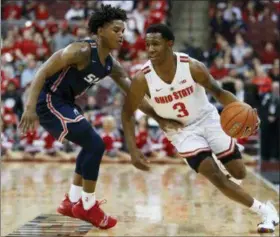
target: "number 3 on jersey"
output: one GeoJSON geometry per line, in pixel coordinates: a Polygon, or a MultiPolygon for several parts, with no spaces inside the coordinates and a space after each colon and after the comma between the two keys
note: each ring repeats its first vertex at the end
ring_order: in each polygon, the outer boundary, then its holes
{"type": "Polygon", "coordinates": [[[181,118],[184,117],[188,116],[189,114],[189,113],[186,108],[185,104],[181,102],[179,102],[173,105],[173,109],[177,111],[178,112],[177,117],[181,118]]]}

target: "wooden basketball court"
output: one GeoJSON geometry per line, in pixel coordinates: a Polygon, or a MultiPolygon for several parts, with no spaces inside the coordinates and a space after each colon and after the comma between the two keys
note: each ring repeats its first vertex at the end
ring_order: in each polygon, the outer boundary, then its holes
{"type": "MultiPolygon", "coordinates": [[[[259,217],[241,206],[227,199],[203,177],[195,173],[184,164],[158,165],[152,165],[152,170],[148,173],[139,171],[129,164],[102,164],[96,195],[98,199],[107,199],[107,203],[103,205],[104,210],[118,218],[118,224],[112,229],[104,231],[94,228],[88,223],[56,214],[56,208],[67,191],[72,178],[72,173],[74,169],[74,164],[44,163],[40,164],[30,163],[2,163],[1,182],[1,236],[126,236],[260,236],[256,231],[256,226],[260,221],[259,217]]],[[[262,201],[271,199],[279,211],[279,200],[278,193],[252,172],[248,172],[248,176],[242,185],[247,190],[255,197],[262,201]]],[[[279,236],[279,226],[273,234],[267,234],[264,236],[279,236]]]]}

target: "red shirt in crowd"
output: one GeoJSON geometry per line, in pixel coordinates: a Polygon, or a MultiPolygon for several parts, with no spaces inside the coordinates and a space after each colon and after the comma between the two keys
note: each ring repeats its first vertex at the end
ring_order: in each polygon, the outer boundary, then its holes
{"type": "Polygon", "coordinates": [[[30,145],[32,145],[35,140],[39,140],[40,138],[38,134],[38,131],[36,130],[32,132],[27,132],[26,135],[22,136],[22,138],[21,139],[26,141],[25,144],[30,145]]]}
{"type": "Polygon", "coordinates": [[[215,65],[214,65],[210,67],[210,72],[213,77],[217,80],[219,80],[229,75],[229,69],[222,67],[223,68],[219,68],[215,65]]]}
{"type": "Polygon", "coordinates": [[[136,40],[134,44],[131,47],[131,51],[133,52],[132,54],[132,58],[136,58],[139,51],[145,51],[146,49],[146,44],[144,39],[139,35],[136,40]]]}
{"type": "Polygon", "coordinates": [[[118,148],[117,145],[118,143],[119,145],[119,149],[120,147],[122,142],[121,138],[116,135],[113,133],[107,133],[103,132],[102,134],[101,132],[101,136],[105,145],[105,149],[106,151],[110,151],[114,149],[114,148],[118,148]]]}
{"type": "Polygon", "coordinates": [[[171,157],[175,155],[176,153],[176,149],[169,140],[165,137],[163,137],[163,140],[162,138],[161,142],[163,145],[163,149],[166,153],[166,155],[171,157]]]}
{"type": "Polygon", "coordinates": [[[42,135],[42,139],[44,140],[45,144],[44,148],[50,150],[48,149],[52,149],[55,141],[57,140],[49,133],[45,131],[42,135]]]}
{"type": "Polygon", "coordinates": [[[275,51],[274,50],[272,51],[265,51],[261,52],[260,59],[261,57],[261,62],[265,64],[273,64],[274,60],[278,58],[279,58],[279,54],[275,51]]]}
{"type": "Polygon", "coordinates": [[[47,8],[44,4],[40,3],[41,4],[38,4],[35,10],[35,16],[37,20],[47,20],[49,17],[49,13],[47,8]]]}
{"type": "Polygon", "coordinates": [[[270,77],[266,76],[257,76],[252,79],[252,83],[258,86],[258,90],[260,94],[266,93],[271,91],[272,83],[272,79],[270,77]]]}
{"type": "Polygon", "coordinates": [[[136,132],[136,142],[137,148],[141,149],[142,148],[148,143],[148,132],[147,130],[144,130],[136,132]]]}
{"type": "Polygon", "coordinates": [[[21,18],[22,8],[16,4],[11,2],[12,3],[7,3],[3,8],[3,18],[4,20],[11,19],[19,19],[21,18]]]}

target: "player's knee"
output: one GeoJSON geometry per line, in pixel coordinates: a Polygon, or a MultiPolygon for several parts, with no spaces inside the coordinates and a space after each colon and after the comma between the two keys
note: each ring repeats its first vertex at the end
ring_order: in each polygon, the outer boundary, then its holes
{"type": "Polygon", "coordinates": [[[104,154],[105,150],[105,145],[101,137],[99,136],[95,136],[94,139],[93,138],[90,145],[90,149],[92,153],[96,156],[100,156],[101,159],[103,154],[104,154]]]}
{"type": "Polygon", "coordinates": [[[245,178],[247,173],[245,166],[244,165],[242,166],[241,167],[231,171],[230,173],[234,178],[239,179],[241,180],[245,178]]]}
{"type": "Polygon", "coordinates": [[[102,156],[105,150],[105,145],[102,139],[96,132],[92,130],[90,135],[86,137],[88,138],[86,139],[85,137],[85,142],[83,146],[82,147],[88,152],[90,152],[96,156],[102,156]]]}

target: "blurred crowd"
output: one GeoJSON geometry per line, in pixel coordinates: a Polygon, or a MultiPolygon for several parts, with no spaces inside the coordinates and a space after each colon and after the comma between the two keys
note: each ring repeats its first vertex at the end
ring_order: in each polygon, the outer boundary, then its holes
{"type": "MultiPolygon", "coordinates": [[[[267,1],[248,0],[244,1],[212,1],[209,8],[209,22],[211,38],[209,50],[201,53],[201,49],[188,46],[183,50],[193,55],[206,63],[213,77],[221,83],[223,87],[236,95],[239,99],[248,103],[253,107],[257,108],[261,121],[260,130],[256,138],[260,143],[260,157],[264,160],[280,161],[280,110],[279,87],[280,78],[279,69],[280,35],[279,31],[280,13],[280,1],[267,1]]],[[[248,143],[248,139],[242,139],[238,142],[245,144],[248,143]]],[[[218,109],[221,109],[220,105],[216,103],[218,109]]]]}
{"type": "MultiPolygon", "coordinates": [[[[30,84],[38,68],[53,52],[62,48],[72,42],[89,37],[86,26],[88,16],[103,4],[109,4],[120,7],[127,11],[128,18],[124,44],[121,50],[113,52],[132,77],[140,68],[142,63],[147,60],[143,35],[148,24],[163,22],[169,24],[169,19],[171,7],[170,1],[159,0],[151,1],[146,0],[128,1],[52,1],[48,0],[34,1],[15,0],[17,1],[2,1],[2,11],[1,86],[1,132],[1,151],[6,159],[20,159],[24,157],[32,159],[72,159],[79,151],[79,147],[66,141],[62,144],[57,141],[38,124],[35,132],[22,136],[18,130],[17,126],[23,111],[23,106],[27,96],[30,84]]],[[[279,3],[261,3],[254,1],[243,1],[236,5],[229,2],[220,2],[211,4],[209,12],[212,42],[208,50],[197,49],[188,43],[183,51],[207,64],[215,79],[222,83],[223,87],[235,93],[239,99],[247,102],[258,109],[262,121],[261,126],[262,158],[267,160],[272,159],[279,159],[279,122],[280,118],[279,91],[279,33],[277,26],[279,18],[279,3]]],[[[105,159],[114,160],[129,160],[122,131],[120,115],[123,95],[113,81],[108,77],[97,85],[85,96],[80,98],[77,102],[85,112],[85,116],[99,132],[105,142],[106,148],[105,159]]],[[[151,159],[162,159],[176,157],[177,152],[152,119],[137,111],[137,146],[151,159]]],[[[220,104],[215,104],[220,109],[220,104]]],[[[246,143],[246,139],[240,142],[246,143]]]]}
{"type": "MultiPolygon", "coordinates": [[[[80,1],[27,1],[4,1],[2,8],[2,20],[6,21],[7,25],[3,26],[4,32],[2,40],[1,56],[1,95],[2,101],[1,105],[2,129],[1,137],[2,141],[1,146],[2,154],[7,159],[42,159],[46,160],[63,159],[67,160],[75,158],[80,148],[66,140],[63,144],[56,140],[38,124],[35,132],[21,135],[17,128],[28,92],[30,84],[38,68],[54,52],[77,40],[85,39],[90,36],[86,28],[88,16],[103,4],[109,4],[123,8],[129,14],[125,34],[125,39],[122,49],[113,53],[124,66],[131,76],[135,74],[147,57],[143,35],[148,25],[163,22],[168,23],[168,17],[171,8],[168,1],[149,1],[145,0],[133,1],[80,1]],[[52,9],[61,10],[54,13],[52,9]]],[[[103,159],[118,160],[129,160],[122,134],[120,114],[123,95],[113,81],[109,77],[103,80],[86,95],[80,98],[77,102],[84,111],[84,115],[98,131],[106,144],[106,153],[103,159]]],[[[176,156],[176,151],[156,125],[147,124],[149,119],[138,110],[137,133],[137,145],[150,159],[168,156],[172,157],[176,156]]]]}

